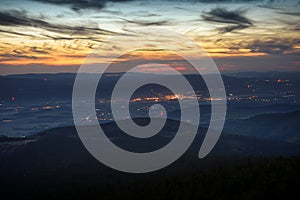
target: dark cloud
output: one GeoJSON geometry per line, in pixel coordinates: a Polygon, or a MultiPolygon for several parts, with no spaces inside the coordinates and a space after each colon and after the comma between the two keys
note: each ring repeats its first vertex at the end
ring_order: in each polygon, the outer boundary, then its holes
{"type": "Polygon", "coordinates": [[[57,5],[62,5],[69,6],[72,10],[77,11],[84,9],[100,9],[104,8],[107,2],[121,2],[130,1],[128,0],[31,0],[34,1],[57,5]]]}
{"type": "Polygon", "coordinates": [[[300,39],[295,40],[287,39],[273,38],[265,41],[261,40],[256,40],[250,43],[245,47],[248,48],[252,51],[250,52],[255,52],[264,53],[272,55],[277,54],[282,54],[288,51],[293,50],[295,45],[300,44],[300,39]]]}
{"type": "Polygon", "coordinates": [[[153,21],[137,20],[130,20],[122,18],[124,21],[134,24],[141,26],[155,26],[170,25],[171,23],[171,22],[167,20],[153,21]]]}
{"type": "Polygon", "coordinates": [[[4,54],[0,54],[0,57],[5,57],[5,59],[3,59],[1,58],[2,61],[14,60],[16,58],[31,59],[37,59],[37,57],[35,56],[31,56],[23,55],[18,53],[14,54],[10,54],[6,53],[4,54]]]}
{"type": "Polygon", "coordinates": [[[145,10],[139,10],[141,11],[137,11],[131,12],[125,15],[126,16],[130,16],[143,17],[147,17],[145,18],[150,17],[161,17],[161,15],[156,13],[151,13],[145,10]]]}
{"type": "Polygon", "coordinates": [[[265,1],[259,1],[260,5],[257,5],[257,6],[262,8],[271,9],[277,11],[281,11],[285,12],[286,7],[284,6],[287,5],[291,8],[294,8],[300,5],[300,1],[298,0],[267,0],[265,1]]]}
{"type": "Polygon", "coordinates": [[[29,34],[21,33],[14,31],[0,29],[0,33],[11,34],[11,35],[24,36],[33,37],[37,37],[29,34]]]}
{"type": "MultiPolygon", "coordinates": [[[[108,2],[121,2],[134,1],[132,0],[30,0],[33,1],[40,2],[50,4],[67,6],[71,8],[71,9],[75,11],[79,11],[85,9],[102,9],[106,6],[108,2]]],[[[260,0],[185,0],[185,2],[196,3],[198,2],[203,3],[238,3],[257,2],[268,2],[273,0],[266,1],[260,0]]],[[[166,0],[167,1],[173,1],[174,3],[174,0],[166,0]]],[[[145,3],[149,0],[144,0],[145,3]]],[[[144,1],[142,0],[138,0],[142,2],[144,1]]],[[[179,3],[180,1],[181,0],[177,0],[179,3]]],[[[164,0],[160,0],[163,2],[164,0]]]]}
{"type": "Polygon", "coordinates": [[[49,38],[55,40],[86,40],[95,42],[100,43],[105,43],[109,41],[99,39],[98,37],[84,37],[74,36],[70,37],[54,36],[42,34],[43,37],[49,38]]]}
{"type": "Polygon", "coordinates": [[[249,27],[250,26],[239,24],[237,25],[230,25],[225,27],[219,28],[219,32],[222,33],[226,33],[231,32],[235,30],[241,30],[249,27]]]}
{"type": "Polygon", "coordinates": [[[296,24],[291,28],[295,31],[300,31],[300,23],[296,24]]]}
{"type": "Polygon", "coordinates": [[[278,13],[281,14],[294,16],[299,17],[300,17],[300,12],[292,12],[284,11],[280,11],[276,13],[278,13]]]}
{"type": "Polygon", "coordinates": [[[36,47],[30,47],[30,51],[35,53],[42,54],[49,54],[49,52],[40,48],[36,47]]]}
{"type": "Polygon", "coordinates": [[[44,20],[33,18],[28,16],[26,12],[22,11],[12,10],[8,10],[10,11],[0,11],[0,25],[5,26],[9,26],[13,27],[17,26],[34,27],[40,28],[53,32],[66,34],[75,35],[83,35],[85,36],[97,34],[97,35],[101,34],[102,35],[111,35],[118,34],[115,32],[106,30],[95,27],[73,26],[64,25],[60,24],[53,24],[48,22],[44,20]]]}
{"type": "Polygon", "coordinates": [[[283,10],[283,8],[276,6],[275,6],[271,4],[263,4],[256,6],[258,7],[267,9],[276,10],[283,10]]]}
{"type": "Polygon", "coordinates": [[[202,13],[202,18],[206,21],[216,23],[225,24],[229,24],[228,26],[224,27],[223,27],[219,29],[220,33],[224,33],[231,32],[235,30],[239,30],[247,28],[253,26],[253,24],[251,20],[244,16],[246,10],[239,9],[231,11],[228,10],[224,8],[215,8],[210,11],[203,14],[202,13]]]}
{"type": "Polygon", "coordinates": [[[11,52],[13,53],[4,54],[7,55],[9,56],[7,57],[24,58],[37,59],[37,57],[29,55],[28,57],[28,54],[34,53],[39,54],[43,54],[45,55],[50,53],[51,49],[52,48],[43,48],[43,49],[39,47],[33,46],[25,46],[24,48],[20,49],[15,49],[11,52]]]}
{"type": "Polygon", "coordinates": [[[244,40],[240,42],[236,42],[231,40],[221,39],[216,39],[215,44],[222,48],[227,48],[231,51],[227,53],[235,53],[233,54],[239,53],[241,49],[246,50],[244,49],[248,49],[253,53],[264,53],[270,55],[282,55],[291,54],[299,52],[296,47],[300,44],[300,39],[291,38],[287,37],[267,37],[269,38],[256,39],[252,39],[244,40]]]}
{"type": "MultiPolygon", "coordinates": [[[[255,2],[263,2],[267,0],[185,0],[189,2],[193,2],[198,3],[196,2],[205,3],[213,3],[211,4],[220,3],[240,3],[255,2]]],[[[273,0],[268,0],[271,1],[273,0]]]]}

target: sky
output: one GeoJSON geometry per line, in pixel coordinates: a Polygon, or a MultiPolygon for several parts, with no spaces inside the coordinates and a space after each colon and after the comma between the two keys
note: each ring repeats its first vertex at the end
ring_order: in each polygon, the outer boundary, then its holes
{"type": "MultiPolygon", "coordinates": [[[[173,56],[174,52],[182,50],[182,41],[178,41],[173,44],[173,52],[167,50],[166,45],[169,41],[167,37],[148,33],[147,38],[150,42],[145,46],[139,39],[144,41],[145,37],[140,37],[139,29],[148,30],[155,28],[181,34],[199,45],[211,57],[222,72],[241,71],[300,71],[300,1],[290,0],[165,0],[73,0],[0,0],[0,75],[27,73],[45,73],[76,72],[83,62],[88,64],[118,62],[112,71],[117,72],[123,70],[121,66],[134,59],[155,63],[161,62],[163,66],[167,61],[175,65],[180,69],[182,61],[177,56],[173,56]],[[137,46],[141,45],[139,49],[129,52],[116,62],[115,57],[125,51],[137,46]],[[120,36],[124,39],[117,44],[113,43],[112,38],[120,36]],[[97,54],[97,60],[86,59],[89,54],[97,54]]],[[[202,56],[194,48],[190,48],[184,52],[192,59],[197,59],[202,56]]],[[[154,70],[159,70],[161,67],[154,66],[154,70]]]]}

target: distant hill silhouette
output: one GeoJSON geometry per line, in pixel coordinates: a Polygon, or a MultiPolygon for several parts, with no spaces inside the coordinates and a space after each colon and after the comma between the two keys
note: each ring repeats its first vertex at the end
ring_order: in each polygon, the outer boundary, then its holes
{"type": "Polygon", "coordinates": [[[278,140],[283,141],[300,144],[300,111],[293,112],[285,113],[280,113],[264,114],[256,116],[243,120],[233,120],[227,123],[226,127],[226,131],[232,134],[243,135],[253,137],[261,138],[278,140]]]}
{"type": "MultiPolygon", "coordinates": [[[[17,139],[10,139],[4,136],[0,141],[0,173],[7,171],[22,173],[23,172],[38,172],[43,171],[48,173],[62,170],[82,172],[82,171],[91,172],[96,171],[100,168],[102,172],[111,170],[101,164],[90,155],[85,148],[78,137],[75,127],[63,127],[49,130],[29,137],[17,139]]],[[[291,156],[300,155],[300,146],[293,144],[283,142],[238,135],[222,134],[221,138],[208,157],[245,157],[250,156],[254,157],[261,156],[291,156]]],[[[160,133],[149,139],[139,139],[127,136],[117,127],[115,123],[110,123],[102,125],[108,136],[114,143],[121,147],[130,151],[142,152],[146,152],[163,147],[172,139],[178,128],[179,122],[172,120],[167,120],[167,124],[160,133]]],[[[199,128],[199,131],[192,146],[188,150],[174,166],[181,166],[191,162],[198,161],[197,155],[207,129],[199,128]]],[[[148,119],[134,119],[140,124],[148,124],[148,119]]]]}

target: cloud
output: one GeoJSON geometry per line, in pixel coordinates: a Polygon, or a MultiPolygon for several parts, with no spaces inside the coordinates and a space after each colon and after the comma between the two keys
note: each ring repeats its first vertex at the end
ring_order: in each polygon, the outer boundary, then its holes
{"type": "Polygon", "coordinates": [[[171,24],[170,21],[166,20],[154,21],[136,20],[130,20],[122,18],[124,21],[140,26],[158,26],[169,25],[171,24]]]}
{"type": "Polygon", "coordinates": [[[246,12],[246,10],[239,9],[231,11],[228,10],[224,8],[215,8],[210,11],[203,14],[202,13],[202,18],[206,21],[215,23],[224,24],[230,24],[226,26],[219,28],[220,33],[225,33],[243,29],[253,26],[253,24],[251,20],[244,16],[246,12]]]}
{"type": "Polygon", "coordinates": [[[101,9],[105,7],[107,2],[120,2],[131,1],[129,0],[31,0],[34,1],[57,5],[62,5],[69,6],[72,10],[77,11],[79,11],[83,9],[101,9]]]}
{"type": "Polygon", "coordinates": [[[0,54],[0,57],[4,57],[6,59],[1,58],[1,61],[14,60],[17,58],[30,59],[37,59],[37,58],[36,56],[32,56],[22,55],[18,53],[14,54],[4,53],[6,54],[0,54]]]}
{"type": "Polygon", "coordinates": [[[134,11],[127,14],[125,15],[129,16],[144,17],[161,17],[161,15],[156,13],[151,13],[147,11],[143,10],[138,10],[140,11],[134,11]]]}
{"type": "Polygon", "coordinates": [[[98,37],[88,37],[84,36],[86,37],[74,36],[70,37],[54,36],[42,34],[42,36],[55,40],[84,40],[91,41],[99,43],[107,42],[107,41],[99,39],[98,37]]]}
{"type": "MultiPolygon", "coordinates": [[[[216,4],[217,3],[244,3],[259,2],[259,1],[263,2],[265,0],[187,0],[185,1],[193,2],[208,3],[216,4]]],[[[272,1],[274,0],[270,0],[268,1],[272,1]]]]}
{"type": "Polygon", "coordinates": [[[0,33],[10,34],[20,36],[37,37],[30,34],[20,33],[15,31],[5,30],[0,29],[0,33]]]}
{"type": "MultiPolygon", "coordinates": [[[[300,4],[299,0],[267,0],[265,1],[259,1],[260,5],[256,5],[259,7],[269,9],[276,11],[282,11],[283,13],[281,14],[289,14],[293,15],[293,12],[289,12],[285,13],[286,12],[285,10],[288,5],[289,9],[289,10],[293,9],[297,10],[297,8],[300,4]]],[[[279,13],[281,12],[277,12],[279,13]]]]}
{"type": "Polygon", "coordinates": [[[43,54],[44,55],[48,55],[52,49],[50,48],[43,47],[31,46],[25,46],[21,48],[14,49],[11,51],[9,51],[9,49],[6,50],[10,52],[8,53],[0,54],[0,56],[4,56],[7,58],[26,58],[33,59],[37,59],[40,57],[30,55],[32,54],[39,55],[43,54]]]}
{"type": "Polygon", "coordinates": [[[241,30],[249,27],[250,26],[239,24],[237,25],[230,25],[225,27],[219,28],[219,32],[222,33],[226,33],[231,32],[235,30],[241,30]]]}
{"type": "MultiPolygon", "coordinates": [[[[122,2],[135,1],[133,0],[30,0],[33,1],[40,2],[42,3],[58,5],[67,6],[71,8],[73,10],[77,12],[81,10],[88,9],[98,10],[101,9],[105,8],[108,2],[122,2]]],[[[198,3],[196,2],[203,3],[213,3],[211,4],[220,3],[243,3],[256,2],[260,0],[186,0],[183,2],[198,3]]],[[[146,3],[149,0],[145,0],[146,3]]],[[[180,2],[180,0],[177,1],[180,2]]]]}
{"type": "Polygon", "coordinates": [[[248,48],[249,48],[251,52],[265,53],[268,54],[272,55],[277,54],[283,54],[294,49],[294,45],[300,44],[300,40],[299,39],[295,40],[285,39],[276,38],[272,38],[272,39],[265,41],[260,40],[256,40],[250,43],[245,47],[248,48]]]}
{"type": "Polygon", "coordinates": [[[285,15],[289,15],[297,17],[300,17],[300,12],[292,12],[284,11],[281,11],[277,12],[277,13],[285,15]]]}
{"type": "Polygon", "coordinates": [[[85,36],[94,34],[109,35],[113,35],[118,33],[115,33],[115,32],[94,27],[76,26],[71,26],[59,24],[53,24],[48,22],[44,20],[33,18],[28,16],[27,12],[23,11],[13,10],[10,10],[6,11],[0,11],[0,25],[5,26],[9,26],[14,27],[18,26],[31,27],[41,28],[49,31],[58,33],[76,35],[85,35],[85,36]]]}
{"type": "Polygon", "coordinates": [[[40,48],[36,47],[30,47],[30,51],[34,53],[43,54],[49,54],[49,52],[40,48]]]}

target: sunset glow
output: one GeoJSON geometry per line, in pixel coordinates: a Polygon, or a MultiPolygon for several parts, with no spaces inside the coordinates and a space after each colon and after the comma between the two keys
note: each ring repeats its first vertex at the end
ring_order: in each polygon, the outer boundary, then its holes
{"type": "MultiPolygon", "coordinates": [[[[298,1],[238,1],[234,4],[230,1],[216,1],[222,3],[207,3],[207,1],[169,1],[157,0],[149,2],[140,0],[126,1],[89,1],[85,4],[76,3],[71,1],[61,1],[35,0],[10,1],[6,0],[1,2],[0,19],[0,64],[1,74],[33,72],[49,71],[49,67],[56,67],[50,72],[71,71],[75,71],[92,51],[98,48],[114,35],[124,35],[129,38],[136,37],[135,29],[140,27],[159,28],[177,32],[196,42],[213,58],[221,70],[228,70],[225,66],[230,66],[230,70],[242,71],[255,70],[299,70],[300,37],[299,26],[300,15],[298,1]],[[245,60],[251,59],[251,64],[244,65],[245,60]],[[280,58],[281,62],[277,62],[280,58]]],[[[156,51],[138,51],[140,56],[149,60],[156,58],[165,60],[169,59],[169,53],[163,54],[164,50],[160,50],[159,56],[156,51]]],[[[101,52],[101,63],[107,63],[113,61],[109,58],[117,53],[118,49],[109,49],[101,52]]],[[[160,49],[160,44],[167,41],[161,41],[150,47],[154,49],[160,49]]],[[[196,57],[197,53],[190,49],[190,55],[196,57]]],[[[125,41],[123,45],[130,46],[130,42],[125,41]]],[[[180,40],[176,47],[181,48],[180,40]]],[[[129,58],[117,62],[126,62],[129,58]]],[[[181,66],[177,70],[184,70],[181,66]]]]}

